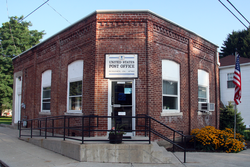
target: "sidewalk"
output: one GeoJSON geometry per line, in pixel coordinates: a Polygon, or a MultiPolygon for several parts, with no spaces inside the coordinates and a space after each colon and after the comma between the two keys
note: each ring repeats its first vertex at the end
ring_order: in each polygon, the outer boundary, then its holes
{"type": "MultiPolygon", "coordinates": [[[[18,139],[18,130],[0,126],[0,160],[7,164],[8,166],[13,167],[50,167],[54,166],[61,167],[106,167],[114,166],[121,167],[164,167],[180,167],[184,166],[191,167],[211,167],[209,166],[216,167],[240,167],[248,167],[250,163],[250,149],[235,154],[233,153],[229,154],[225,153],[207,153],[187,152],[187,163],[183,164],[178,162],[173,164],[139,164],[123,163],[125,164],[117,163],[103,163],[81,162],[77,161],[64,156],[42,148],[36,146],[18,139]]],[[[179,159],[183,160],[183,152],[174,153],[179,159]]]]}
{"type": "MultiPolygon", "coordinates": [[[[194,152],[188,152],[187,155],[187,163],[185,163],[185,166],[188,167],[249,167],[250,165],[250,149],[249,149],[236,153],[214,153],[194,152]]],[[[177,152],[179,153],[174,153],[179,157],[183,157],[183,153],[177,152]]]]}

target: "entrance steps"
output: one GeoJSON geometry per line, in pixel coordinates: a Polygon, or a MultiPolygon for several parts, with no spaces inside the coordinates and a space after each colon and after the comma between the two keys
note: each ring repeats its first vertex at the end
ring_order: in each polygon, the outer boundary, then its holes
{"type": "Polygon", "coordinates": [[[49,138],[45,139],[40,137],[32,138],[28,138],[22,137],[20,139],[41,147],[55,152],[71,158],[83,162],[90,162],[113,163],[136,163],[159,164],[170,164],[181,165],[181,163],[172,153],[167,151],[164,147],[160,147],[156,142],[151,142],[151,144],[140,142],[124,142],[121,144],[111,144],[106,141],[102,141],[96,142],[93,141],[82,144],[78,141],[69,140],[69,139],[65,140],[65,141],[60,138],[49,138]]]}

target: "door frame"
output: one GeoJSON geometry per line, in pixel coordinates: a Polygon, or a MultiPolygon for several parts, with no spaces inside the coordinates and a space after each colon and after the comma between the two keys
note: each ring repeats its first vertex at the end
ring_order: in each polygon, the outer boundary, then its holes
{"type": "Polygon", "coordinates": [[[20,121],[21,117],[21,99],[22,93],[21,95],[22,91],[22,77],[20,76],[18,77],[16,77],[15,80],[15,105],[14,112],[15,110],[14,115],[14,124],[15,124],[19,123],[17,122],[20,121]]]}
{"type": "MultiPolygon", "coordinates": [[[[111,97],[112,85],[112,81],[119,81],[121,82],[132,81],[132,116],[135,116],[135,110],[136,106],[135,99],[135,79],[109,79],[108,82],[108,116],[111,116],[112,108],[111,101],[112,101],[111,99],[112,95],[111,97]]],[[[111,125],[111,118],[108,118],[108,129],[110,130],[112,128],[111,125]]],[[[124,136],[135,136],[135,132],[133,131],[132,132],[131,134],[130,132],[123,135],[124,136]]],[[[132,130],[136,130],[135,129],[135,119],[132,118],[132,130]]],[[[107,134],[108,136],[108,133],[107,134]]]]}

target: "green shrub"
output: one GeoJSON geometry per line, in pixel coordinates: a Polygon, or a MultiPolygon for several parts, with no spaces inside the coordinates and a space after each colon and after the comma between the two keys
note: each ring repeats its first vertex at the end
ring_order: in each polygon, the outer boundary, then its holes
{"type": "MultiPolygon", "coordinates": [[[[225,108],[221,108],[220,111],[220,130],[223,130],[227,128],[234,128],[234,122],[235,112],[234,107],[230,102],[228,106],[226,104],[225,108]]],[[[242,134],[242,136],[245,129],[246,129],[244,124],[243,119],[239,111],[238,113],[236,109],[236,132],[242,134]]]]}
{"type": "Polygon", "coordinates": [[[245,141],[246,140],[250,140],[250,131],[249,130],[245,130],[243,133],[245,141]]]}
{"type": "Polygon", "coordinates": [[[12,122],[12,117],[10,117],[0,116],[0,124],[11,124],[12,122]]]}

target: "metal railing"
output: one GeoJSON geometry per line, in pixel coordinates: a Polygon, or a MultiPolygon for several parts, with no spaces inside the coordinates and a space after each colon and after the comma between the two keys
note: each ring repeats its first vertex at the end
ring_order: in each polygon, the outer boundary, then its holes
{"type": "MultiPolygon", "coordinates": [[[[121,118],[120,116],[100,116],[96,115],[80,116],[65,115],[63,116],[57,116],[41,118],[26,120],[28,127],[24,128],[22,127],[23,121],[18,122],[19,133],[19,137],[24,136],[32,138],[33,137],[45,137],[45,139],[49,137],[56,137],[66,139],[70,139],[74,140],[81,141],[82,145],[86,141],[109,141],[109,139],[85,139],[85,137],[93,137],[93,132],[105,134],[103,133],[106,132],[114,131],[114,133],[118,133],[118,130],[105,129],[104,127],[100,125],[100,122],[107,122],[104,124],[108,124],[108,119],[114,119],[121,118]],[[77,125],[72,126],[71,121],[78,121],[77,125]],[[23,131],[29,131],[29,134],[22,134],[23,131]],[[34,131],[39,133],[33,134],[34,131]],[[81,136],[81,139],[78,137],[81,136]]],[[[126,139],[122,139],[122,141],[138,141],[151,143],[150,137],[149,139],[140,140],[126,139]]],[[[141,119],[145,119],[145,117],[131,116],[133,117],[122,116],[122,118],[141,119]]],[[[144,129],[140,130],[131,130],[131,132],[140,132],[145,133],[146,130],[150,134],[150,129],[144,129]]]]}
{"type": "Polygon", "coordinates": [[[150,132],[163,139],[167,141],[173,145],[173,152],[175,152],[175,147],[177,147],[184,151],[184,163],[186,163],[186,152],[190,150],[195,150],[196,140],[194,135],[185,135],[184,136],[183,131],[178,131],[166,125],[159,121],[154,118],[147,115],[145,115],[149,120],[150,128],[150,132]],[[163,126],[164,128],[169,130],[173,135],[172,139],[166,136],[162,133],[159,132],[150,126],[152,125],[153,123],[155,128],[156,127],[163,126]],[[194,144],[192,149],[188,149],[186,144],[187,142],[187,138],[193,138],[194,140],[194,144]],[[179,135],[181,140],[180,144],[181,143],[185,145],[183,146],[179,145],[177,141],[176,143],[176,135],[179,135]]]}
{"type": "MultiPolygon", "coordinates": [[[[108,123],[108,119],[116,119],[123,118],[135,120],[136,124],[135,130],[129,130],[132,132],[148,137],[148,139],[129,139],[123,138],[122,141],[146,142],[150,144],[153,137],[152,134],[157,136],[167,141],[173,145],[173,153],[176,146],[184,151],[184,163],[186,163],[186,152],[187,150],[186,145],[180,146],[176,141],[176,136],[178,136],[185,145],[187,138],[191,135],[185,135],[180,131],[175,130],[159,121],[154,118],[144,114],[139,114],[136,116],[100,116],[96,115],[80,116],[76,116],[68,115],[48,117],[25,120],[26,127],[22,126],[25,121],[18,121],[19,137],[25,136],[30,138],[37,137],[44,137],[45,139],[49,137],[59,138],[63,138],[63,140],[69,139],[79,141],[83,144],[89,141],[93,142],[94,141],[109,141],[109,139],[97,138],[91,139],[91,137],[98,136],[104,136],[108,134],[106,133],[112,131],[116,134],[119,129],[110,130],[112,129],[106,129],[108,123]],[[161,125],[165,130],[158,131],[157,129],[161,125]],[[166,136],[170,136],[169,133],[172,133],[172,140],[166,136]],[[23,135],[23,131],[30,132],[23,135]],[[170,132],[166,135],[167,129],[170,132]],[[74,122],[72,125],[72,120],[74,122]]],[[[116,127],[117,123],[118,122],[114,121],[116,127]]]]}

